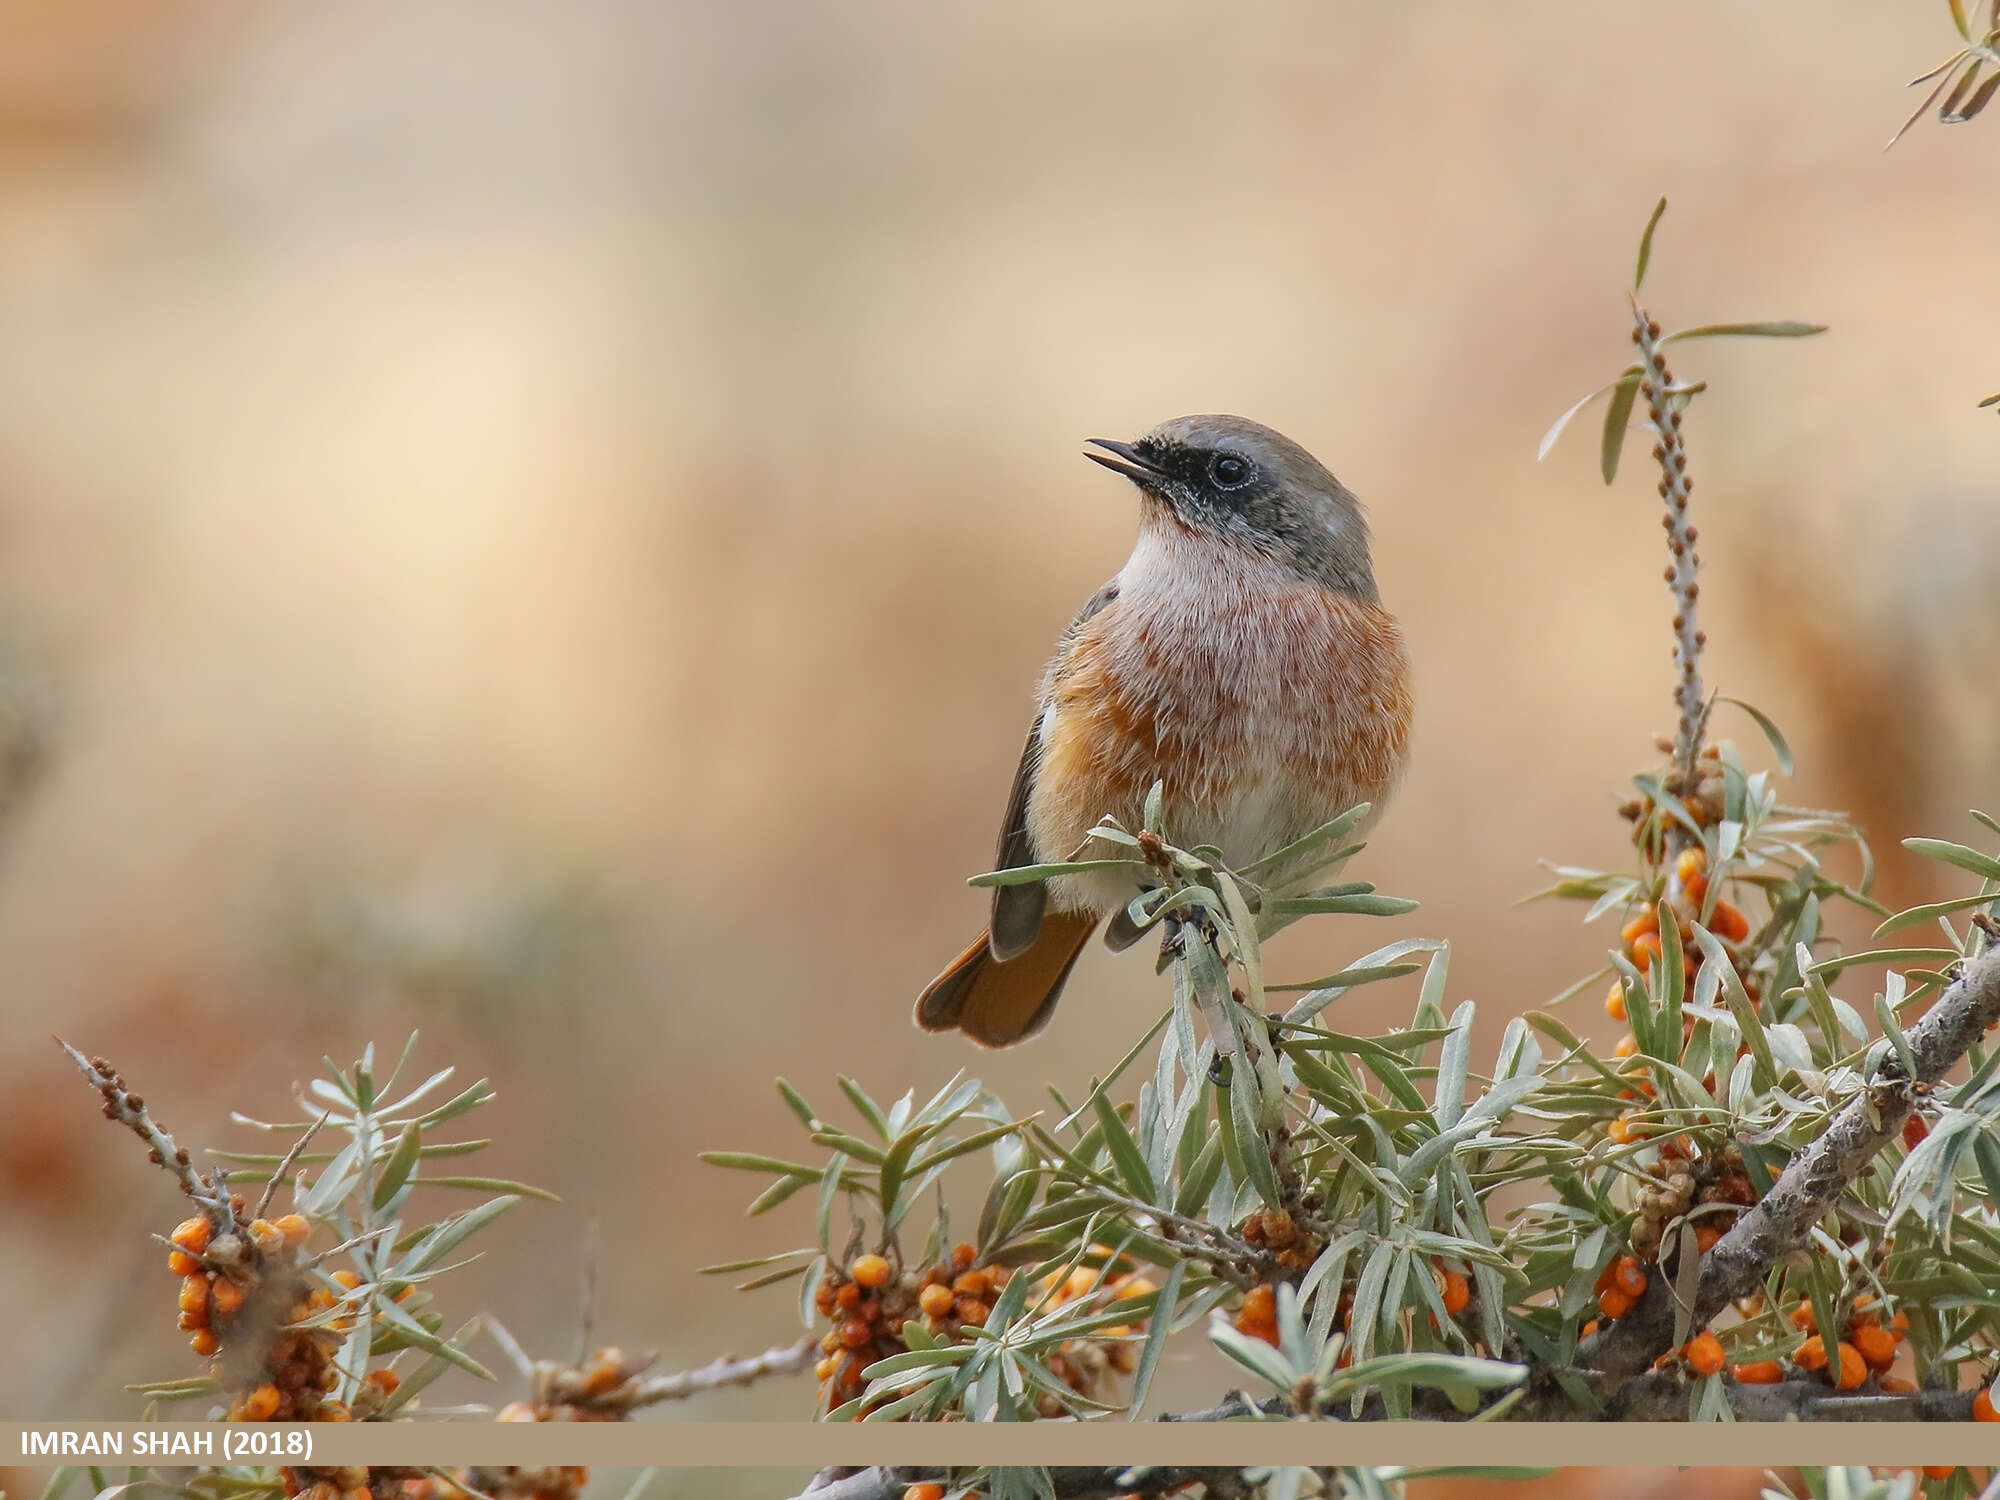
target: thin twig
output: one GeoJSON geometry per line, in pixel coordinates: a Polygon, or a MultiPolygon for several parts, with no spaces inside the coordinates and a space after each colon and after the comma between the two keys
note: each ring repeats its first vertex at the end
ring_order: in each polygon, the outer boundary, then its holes
{"type": "Polygon", "coordinates": [[[635,1407],[689,1398],[725,1387],[746,1386],[767,1376],[796,1373],[811,1367],[819,1351],[818,1341],[808,1336],[791,1346],[775,1347],[750,1358],[723,1357],[697,1369],[650,1377],[637,1385],[629,1405],[635,1407]]]}
{"type": "Polygon", "coordinates": [[[174,1172],[184,1192],[201,1206],[218,1235],[234,1229],[235,1217],[225,1177],[219,1167],[212,1176],[205,1176],[192,1166],[190,1155],[151,1116],[142,1097],[126,1088],[124,1081],[104,1058],[88,1057],[58,1036],[53,1038],[102,1097],[104,1117],[129,1128],[150,1146],[150,1159],[174,1172]]]}
{"type": "Polygon", "coordinates": [[[252,1216],[253,1220],[263,1218],[277,1190],[306,1147],[330,1118],[330,1113],[322,1112],[289,1149],[267,1183],[252,1216]]]}

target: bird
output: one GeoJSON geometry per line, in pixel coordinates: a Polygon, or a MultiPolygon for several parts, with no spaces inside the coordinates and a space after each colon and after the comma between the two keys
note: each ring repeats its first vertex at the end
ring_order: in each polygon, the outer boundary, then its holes
{"type": "MultiPolygon", "coordinates": [[[[995,869],[1077,860],[1103,817],[1139,829],[1151,787],[1161,784],[1163,828],[1182,847],[1215,846],[1233,869],[1270,854],[1363,802],[1371,805],[1357,832],[1376,822],[1405,769],[1413,710],[1409,663],[1399,622],[1382,604],[1372,566],[1369,525],[1359,500],[1304,448],[1279,432],[1239,416],[1198,414],[1167,421],[1130,442],[1090,438],[1085,456],[1131,481],[1140,495],[1138,534],[1127,562],[1075,615],[1049,660],[999,833],[995,869]]],[[[925,1031],[958,1031],[981,1046],[1005,1047],[1037,1034],[1048,1022],[1085,942],[1108,916],[1107,945],[1121,950],[1140,936],[1125,908],[1142,887],[1128,870],[1079,872],[994,888],[987,927],[919,996],[914,1019],[925,1031]]]]}

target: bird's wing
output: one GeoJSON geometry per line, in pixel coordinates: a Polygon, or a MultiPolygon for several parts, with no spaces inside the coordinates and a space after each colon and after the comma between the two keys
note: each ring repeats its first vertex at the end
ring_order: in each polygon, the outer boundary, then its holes
{"type": "MultiPolygon", "coordinates": [[[[1037,862],[1027,828],[1028,804],[1039,768],[1045,707],[1030,727],[1001,824],[994,869],[1018,868],[1037,862]]],[[[1035,882],[994,888],[989,943],[995,960],[1004,962],[1029,949],[1041,929],[1047,894],[1045,883],[1035,882]]],[[[1079,628],[1118,598],[1118,585],[1115,579],[1103,586],[1084,604],[1063,635],[1058,652],[1074,637],[1079,628]]]]}

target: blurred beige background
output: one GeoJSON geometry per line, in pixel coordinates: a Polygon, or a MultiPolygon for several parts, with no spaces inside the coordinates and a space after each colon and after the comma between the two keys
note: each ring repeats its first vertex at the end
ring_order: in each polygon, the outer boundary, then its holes
{"type": "MultiPolygon", "coordinates": [[[[1390,6],[473,4],[261,9],[195,0],[3,0],[0,66],[0,609],[13,783],[0,836],[1,1412],[124,1414],[123,1382],[191,1369],[147,1233],[177,1218],[172,1188],[98,1118],[46,1033],[110,1054],[185,1140],[233,1140],[227,1108],[273,1116],[319,1057],[425,1030],[424,1056],[497,1081],[488,1169],[555,1187],[563,1207],[523,1207],[446,1294],[448,1312],[493,1307],[533,1349],[568,1349],[587,1223],[602,1224],[598,1329],[677,1364],[792,1337],[788,1297],[732,1295],[691,1268],[807,1239],[809,1208],[742,1223],[753,1181],[697,1166],[698,1148],[796,1146],[769,1079],[782,1072],[831,1109],[837,1070],[889,1095],[971,1065],[1020,1107],[1108,1062],[1163,999],[1144,959],[1091,951],[1045,1041],[992,1057],[911,1030],[910,997],[965,940],[1043,652],[1130,545],[1134,495],[1080,458],[1079,441],[1203,409],[1249,413],[1305,441],[1372,505],[1382,589],[1407,626],[1421,695],[1414,773],[1357,873],[1425,904],[1414,917],[1288,937],[1280,967],[1318,974],[1402,931],[1454,939],[1453,997],[1479,1000],[1488,1032],[1599,961],[1575,908],[1515,907],[1544,859],[1622,861],[1621,788],[1668,720],[1668,602],[1645,466],[1602,488],[1588,422],[1538,466],[1542,428],[1626,359],[1624,289],[1646,211],[1670,195],[1647,297],[1667,323],[1803,316],[1834,325],[1820,341],[1688,345],[1676,368],[1712,382],[1690,418],[1712,682],[1778,715],[1801,753],[1800,799],[1851,808],[1879,833],[1889,900],[1933,890],[1894,838],[1971,832],[1963,807],[1996,802],[2000,721],[1979,671],[2000,637],[2000,424],[1973,404],[2000,384],[1998,123],[1919,128],[1885,156],[1909,78],[1951,50],[1944,5],[1390,6]]],[[[668,1415],[796,1415],[804,1389],[767,1387],[668,1415]]],[[[1161,1387],[1193,1400],[1213,1384],[1191,1355],[1161,1387]]],[[[1393,990],[1361,1022],[1407,1013],[1393,990]]]]}

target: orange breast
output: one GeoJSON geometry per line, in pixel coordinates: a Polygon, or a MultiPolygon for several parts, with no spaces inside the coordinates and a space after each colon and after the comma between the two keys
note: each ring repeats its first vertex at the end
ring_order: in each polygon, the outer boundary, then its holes
{"type": "MultiPolygon", "coordinates": [[[[1029,829],[1039,859],[1065,859],[1106,813],[1137,827],[1145,795],[1155,780],[1164,782],[1167,834],[1183,845],[1216,844],[1232,864],[1253,861],[1362,800],[1380,806],[1402,771],[1412,702],[1400,630],[1387,611],[1253,558],[1217,568],[1212,546],[1195,568],[1181,558],[1121,576],[1121,595],[1066,642],[1045,678],[1042,759],[1029,806],[1029,829]]],[[[1125,898],[1107,883],[1059,882],[1058,904],[1104,908],[1125,898]]]]}

